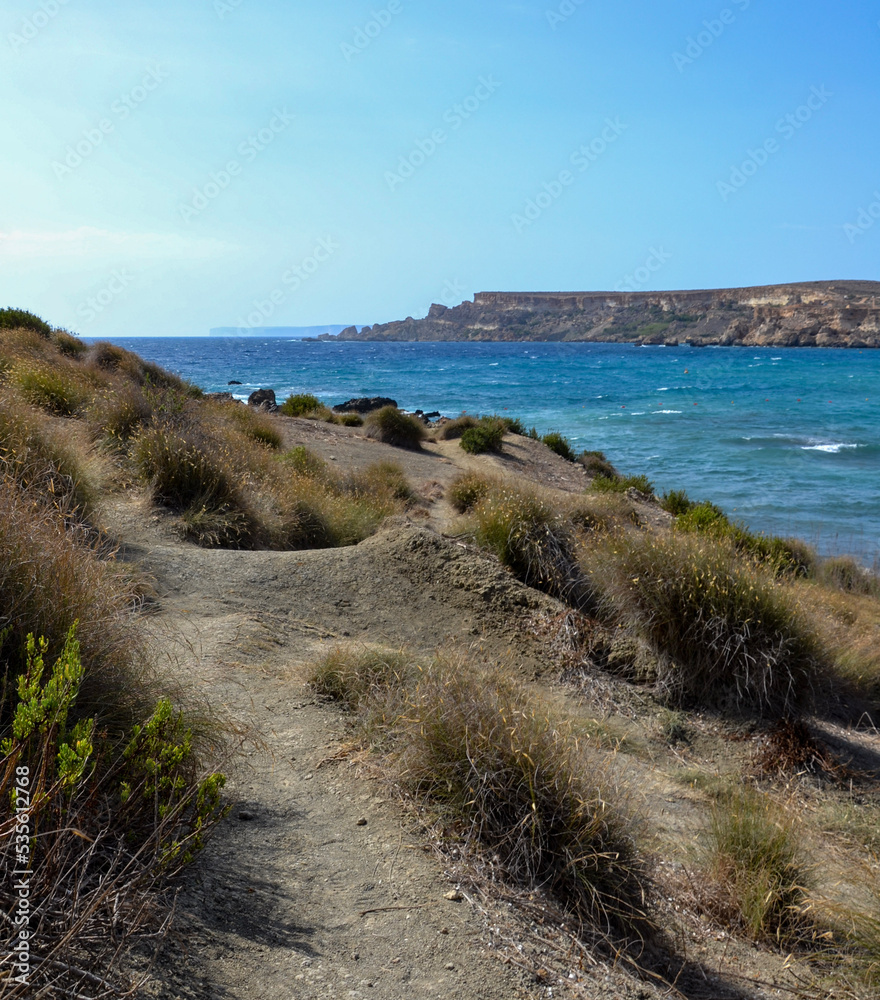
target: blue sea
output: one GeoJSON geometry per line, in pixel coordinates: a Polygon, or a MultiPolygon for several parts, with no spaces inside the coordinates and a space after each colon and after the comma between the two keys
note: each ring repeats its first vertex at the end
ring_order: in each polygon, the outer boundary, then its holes
{"type": "Polygon", "coordinates": [[[445,413],[501,413],[519,417],[540,432],[559,430],[579,449],[602,450],[624,474],[647,473],[658,492],[684,488],[693,499],[709,499],[754,530],[806,538],[826,554],[848,552],[877,567],[880,555],[880,351],[833,349],[642,347],[636,345],[532,343],[402,343],[308,342],[275,338],[114,338],[114,341],[212,391],[231,391],[243,400],[256,388],[273,387],[280,401],[291,392],[311,392],[330,405],[356,396],[390,395],[403,408],[445,413]]]}

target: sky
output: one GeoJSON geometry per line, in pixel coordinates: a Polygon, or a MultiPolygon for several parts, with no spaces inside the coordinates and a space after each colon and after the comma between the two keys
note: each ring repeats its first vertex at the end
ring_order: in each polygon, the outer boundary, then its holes
{"type": "Polygon", "coordinates": [[[26,308],[83,336],[205,335],[211,327],[373,323],[424,315],[432,301],[452,306],[479,291],[638,290],[741,286],[805,280],[880,279],[880,2],[782,3],[765,0],[549,0],[545,2],[344,0],[328,3],[266,0],[6,0],[0,12],[0,305],[26,308]]]}

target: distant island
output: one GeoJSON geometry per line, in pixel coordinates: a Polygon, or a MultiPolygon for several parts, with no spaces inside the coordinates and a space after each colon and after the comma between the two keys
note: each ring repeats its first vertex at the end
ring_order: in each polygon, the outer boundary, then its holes
{"type": "Polygon", "coordinates": [[[548,341],[633,343],[650,345],[741,346],[880,347],[880,281],[827,281],[728,289],[644,292],[481,292],[452,309],[434,303],[425,318],[404,320],[319,334],[316,340],[373,341],[548,341]]]}
{"type": "Polygon", "coordinates": [[[345,331],[354,330],[358,328],[345,324],[325,324],[314,326],[290,327],[223,327],[211,328],[209,332],[211,336],[226,336],[241,337],[246,336],[287,337],[299,339],[314,339],[322,335],[334,335],[345,331]]]}

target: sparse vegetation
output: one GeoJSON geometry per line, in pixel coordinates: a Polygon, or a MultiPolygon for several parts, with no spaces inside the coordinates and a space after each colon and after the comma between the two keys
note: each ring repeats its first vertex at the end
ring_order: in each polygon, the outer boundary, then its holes
{"type": "Polygon", "coordinates": [[[738,924],[754,939],[769,939],[785,946],[806,924],[807,893],[813,882],[812,869],[798,835],[796,821],[768,796],[746,786],[718,796],[712,806],[705,836],[706,867],[719,890],[719,916],[725,923],[738,924]]]}
{"type": "Polygon", "coordinates": [[[364,423],[367,435],[392,446],[413,450],[419,450],[426,435],[424,426],[418,419],[405,414],[395,407],[387,406],[369,413],[364,423]]]}
{"type": "Polygon", "coordinates": [[[501,422],[483,420],[476,426],[468,428],[462,433],[460,440],[460,447],[465,451],[471,454],[481,454],[489,452],[497,452],[501,450],[505,427],[501,422]]]}
{"type": "Polygon", "coordinates": [[[472,508],[484,497],[490,492],[491,484],[485,477],[472,473],[460,476],[451,484],[447,495],[452,505],[458,513],[464,513],[472,508]]]}
{"type": "Polygon", "coordinates": [[[395,653],[368,651],[358,654],[336,650],[315,667],[312,680],[318,690],[357,711],[363,737],[382,750],[386,766],[409,797],[422,804],[459,838],[496,854],[508,878],[517,884],[547,890],[567,909],[606,933],[618,931],[639,918],[642,895],[639,864],[628,818],[605,765],[585,750],[533,695],[493,670],[484,674],[464,664],[437,660],[422,665],[395,653]]]}
{"type": "Polygon", "coordinates": [[[602,493],[626,493],[630,488],[648,496],[653,496],[654,490],[652,482],[643,474],[628,477],[616,476],[610,476],[600,472],[593,479],[590,485],[592,490],[602,493]]]}
{"type": "Polygon", "coordinates": [[[589,474],[594,477],[600,475],[614,479],[619,478],[619,474],[615,468],[602,451],[588,450],[584,450],[577,459],[584,467],[589,474]]]}
{"type": "Polygon", "coordinates": [[[789,593],[778,587],[772,573],[742,559],[733,547],[718,540],[685,535],[666,537],[616,534],[582,551],[582,563],[609,619],[635,624],[658,653],[662,666],[660,685],[670,700],[771,712],[787,712],[805,699],[817,681],[822,655],[820,639],[789,593]]]}
{"type": "Polygon", "coordinates": [[[549,432],[541,437],[541,441],[556,454],[568,461],[572,462],[576,461],[576,457],[569,440],[561,434],[557,432],[549,432]]]}

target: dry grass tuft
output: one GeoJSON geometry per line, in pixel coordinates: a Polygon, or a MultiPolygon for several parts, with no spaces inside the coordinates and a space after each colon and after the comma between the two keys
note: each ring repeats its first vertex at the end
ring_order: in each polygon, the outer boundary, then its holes
{"type": "Polygon", "coordinates": [[[582,550],[582,563],[608,619],[636,627],[655,649],[661,661],[660,688],[672,703],[692,703],[784,715],[806,700],[819,677],[824,652],[819,635],[790,592],[779,585],[772,572],[744,559],[725,541],[685,535],[615,535],[582,550]]]}
{"type": "Polygon", "coordinates": [[[814,881],[813,867],[807,858],[800,838],[796,819],[766,795],[748,787],[742,787],[719,795],[713,804],[704,837],[705,866],[717,890],[713,901],[706,895],[709,908],[722,923],[739,927],[756,940],[768,940],[785,946],[801,935],[808,925],[808,892],[814,881]]]}
{"type": "Polygon", "coordinates": [[[356,710],[364,738],[381,748],[386,766],[399,786],[444,826],[447,837],[495,854],[507,878],[517,885],[546,890],[568,910],[606,934],[618,933],[640,918],[644,890],[629,818],[607,767],[532,693],[495,671],[478,671],[464,663],[439,659],[423,665],[400,653],[335,651],[317,665],[311,678],[318,690],[356,710]]]}

